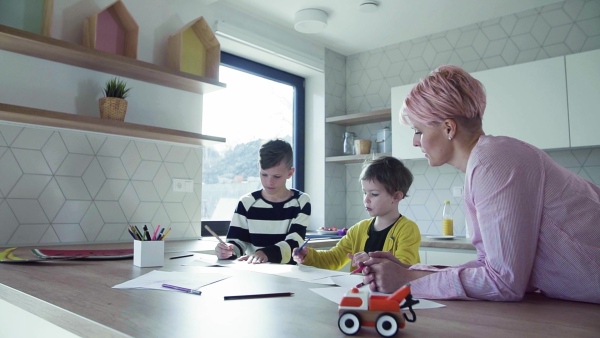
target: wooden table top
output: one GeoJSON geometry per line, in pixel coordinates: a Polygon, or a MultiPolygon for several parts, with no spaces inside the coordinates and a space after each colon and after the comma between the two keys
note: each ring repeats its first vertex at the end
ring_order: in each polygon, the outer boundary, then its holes
{"type": "MultiPolygon", "coordinates": [[[[0,296],[18,305],[24,306],[19,297],[33,297],[76,315],[62,314],[58,317],[42,307],[31,305],[30,311],[78,335],[90,337],[90,327],[82,324],[80,316],[110,328],[102,335],[113,336],[128,335],[138,337],[208,337],[222,335],[233,337],[343,337],[337,326],[337,305],[311,291],[310,288],[327,287],[283,277],[221,267],[216,269],[226,269],[234,277],[203,287],[203,295],[197,296],[184,293],[129,289],[112,289],[114,285],[130,280],[153,270],[134,266],[131,259],[118,260],[76,261],[60,261],[29,264],[0,264],[0,283],[10,288],[0,288],[0,296]],[[258,292],[290,291],[295,295],[291,297],[225,301],[220,297],[211,297],[210,294],[235,293],[235,289],[246,289],[250,285],[258,292]],[[5,291],[13,289],[11,295],[5,291]]],[[[541,295],[531,294],[521,302],[437,301],[448,306],[437,309],[417,310],[417,321],[408,325],[398,333],[403,337],[506,337],[559,336],[596,337],[600,331],[600,305],[549,299],[541,295]]],[[[165,257],[175,256],[184,251],[205,251],[202,241],[167,242],[165,257]]],[[[189,257],[175,260],[166,259],[163,271],[195,271],[197,267],[180,265],[195,258],[189,257]]],[[[373,329],[363,328],[356,336],[377,336],[373,329]]],[[[133,244],[119,244],[114,247],[125,247],[133,244]]]]}

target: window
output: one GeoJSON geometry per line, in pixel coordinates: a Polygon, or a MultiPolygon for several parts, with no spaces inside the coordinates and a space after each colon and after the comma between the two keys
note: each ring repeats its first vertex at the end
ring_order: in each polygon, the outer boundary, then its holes
{"type": "Polygon", "coordinates": [[[258,150],[264,141],[275,138],[280,138],[290,142],[294,151],[294,160],[295,174],[288,186],[304,190],[304,79],[300,77],[239,57],[222,52],[219,73],[219,81],[227,85],[226,89],[217,91],[204,96],[203,118],[203,133],[227,138],[226,144],[212,144],[204,148],[202,183],[202,223],[220,221],[228,226],[239,198],[243,195],[261,188],[258,165],[258,150]]]}

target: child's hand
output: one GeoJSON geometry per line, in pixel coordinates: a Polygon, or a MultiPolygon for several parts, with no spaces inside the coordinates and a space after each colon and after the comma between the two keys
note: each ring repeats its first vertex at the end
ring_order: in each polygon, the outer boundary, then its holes
{"type": "Polygon", "coordinates": [[[358,267],[362,266],[362,264],[370,258],[368,254],[365,252],[359,252],[355,254],[348,253],[348,258],[352,259],[351,260],[351,264],[354,266],[358,267]]]}
{"type": "Polygon", "coordinates": [[[304,262],[308,252],[308,248],[306,247],[305,246],[302,250],[298,251],[298,248],[294,249],[294,252],[293,257],[294,261],[300,264],[301,264],[304,262]]]}
{"type": "Polygon", "coordinates": [[[257,264],[266,263],[268,262],[268,258],[266,254],[262,251],[258,250],[260,251],[256,251],[253,255],[246,255],[238,259],[238,261],[246,261],[250,264],[257,264]]]}
{"type": "Polygon", "coordinates": [[[227,259],[234,255],[233,247],[232,243],[227,245],[219,242],[215,248],[215,251],[218,258],[219,259],[227,259]]]}

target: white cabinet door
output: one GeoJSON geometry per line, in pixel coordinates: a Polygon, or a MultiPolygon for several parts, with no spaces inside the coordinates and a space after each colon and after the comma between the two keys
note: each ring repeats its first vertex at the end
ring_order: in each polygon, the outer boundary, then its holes
{"type": "Polygon", "coordinates": [[[600,134],[597,127],[600,123],[600,50],[595,50],[566,56],[566,66],[568,97],[568,101],[571,143],[571,147],[588,146],[595,146],[600,145],[600,134]]]}
{"type": "Polygon", "coordinates": [[[392,143],[392,155],[397,158],[402,159],[420,159],[424,158],[424,155],[420,148],[413,146],[413,138],[414,132],[411,128],[400,121],[400,110],[407,95],[414,86],[416,84],[411,84],[392,88],[391,91],[391,99],[392,143]]]}
{"type": "Polygon", "coordinates": [[[486,134],[498,136],[502,135],[514,137],[544,149],[565,148],[570,146],[569,131],[569,120],[567,106],[565,66],[564,57],[559,57],[478,72],[471,74],[483,83],[486,89],[487,97],[487,105],[483,120],[483,129],[486,134]]]}
{"type": "Polygon", "coordinates": [[[445,249],[431,249],[427,251],[427,265],[435,265],[454,266],[463,264],[473,260],[477,259],[477,255],[475,250],[467,250],[445,249]]]}

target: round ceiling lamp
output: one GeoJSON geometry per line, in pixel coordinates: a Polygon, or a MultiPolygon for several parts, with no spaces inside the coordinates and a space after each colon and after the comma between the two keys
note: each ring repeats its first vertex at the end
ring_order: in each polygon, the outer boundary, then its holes
{"type": "Polygon", "coordinates": [[[328,14],[322,10],[316,9],[305,9],[299,11],[295,13],[295,21],[294,28],[298,31],[302,33],[312,34],[320,32],[324,30],[327,25],[328,14]]]}
{"type": "Polygon", "coordinates": [[[378,7],[379,7],[379,3],[376,1],[370,0],[366,0],[368,1],[363,1],[363,2],[359,4],[359,11],[369,13],[377,11],[378,7]]]}

